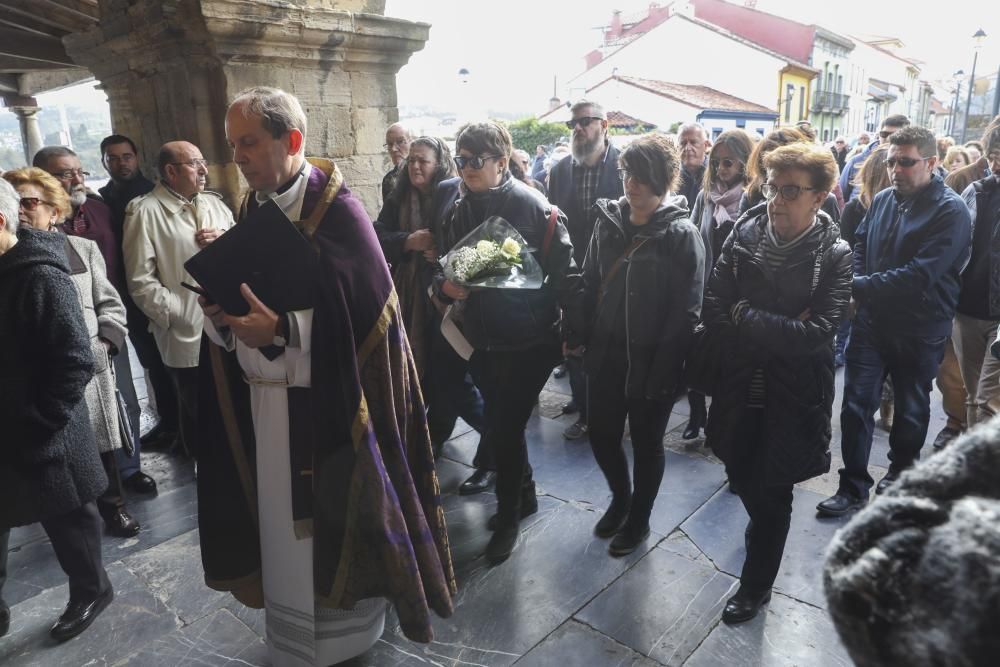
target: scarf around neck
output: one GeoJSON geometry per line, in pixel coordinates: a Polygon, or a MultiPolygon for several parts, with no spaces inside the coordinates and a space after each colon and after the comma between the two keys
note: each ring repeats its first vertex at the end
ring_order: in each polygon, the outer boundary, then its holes
{"type": "Polygon", "coordinates": [[[724,191],[722,183],[713,183],[711,190],[706,194],[713,205],[713,218],[717,227],[735,219],[738,215],[743,188],[742,184],[738,182],[732,187],[724,191]]]}

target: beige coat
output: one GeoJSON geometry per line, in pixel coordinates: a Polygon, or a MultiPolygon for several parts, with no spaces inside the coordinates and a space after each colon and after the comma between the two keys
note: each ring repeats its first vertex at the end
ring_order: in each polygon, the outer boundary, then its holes
{"type": "Polygon", "coordinates": [[[116,352],[125,353],[125,340],[127,333],[125,308],[117,291],[107,277],[105,263],[96,242],[78,237],[65,236],[67,258],[73,283],[77,290],[95,361],[95,374],[85,389],[85,397],[98,449],[102,453],[122,448],[115,392],[115,380],[103,340],[110,342],[116,352]]]}
{"type": "Polygon", "coordinates": [[[195,293],[181,286],[181,282],[196,283],[184,268],[183,264],[200,250],[195,241],[196,231],[211,228],[226,230],[233,225],[232,213],[218,194],[205,191],[187,201],[171,191],[161,181],[150,193],[132,200],[126,209],[123,248],[129,290],[135,302],[150,320],[150,328],[166,367],[189,368],[198,365],[203,316],[195,293]]]}

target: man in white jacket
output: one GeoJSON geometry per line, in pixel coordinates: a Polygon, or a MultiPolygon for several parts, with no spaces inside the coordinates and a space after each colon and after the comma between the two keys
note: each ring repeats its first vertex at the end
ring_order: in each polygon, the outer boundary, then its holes
{"type": "Polygon", "coordinates": [[[150,320],[150,327],[177,394],[180,426],[179,438],[175,448],[187,455],[195,455],[197,450],[194,440],[197,399],[197,371],[203,322],[203,316],[195,293],[181,286],[181,282],[196,283],[184,268],[184,263],[233,224],[233,214],[217,193],[206,191],[207,163],[198,147],[183,141],[174,141],[161,146],[158,158],[158,169],[161,179],[152,192],[131,201],[126,212],[123,247],[129,290],[135,302],[150,320]]]}

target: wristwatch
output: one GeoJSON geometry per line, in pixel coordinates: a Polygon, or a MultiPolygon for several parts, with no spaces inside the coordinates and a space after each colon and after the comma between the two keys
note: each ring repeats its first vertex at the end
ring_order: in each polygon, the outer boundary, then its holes
{"type": "Polygon", "coordinates": [[[279,316],[274,337],[271,344],[278,347],[287,347],[290,328],[288,313],[284,313],[279,316]]]}

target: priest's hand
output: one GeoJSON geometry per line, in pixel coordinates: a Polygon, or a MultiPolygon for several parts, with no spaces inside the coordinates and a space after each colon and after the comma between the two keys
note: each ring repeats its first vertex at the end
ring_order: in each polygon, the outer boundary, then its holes
{"type": "Polygon", "coordinates": [[[258,299],[247,284],[243,283],[240,288],[243,297],[250,307],[250,312],[243,316],[223,315],[224,326],[229,326],[232,331],[247,347],[254,348],[264,347],[272,344],[277,331],[279,316],[258,299]]]}

